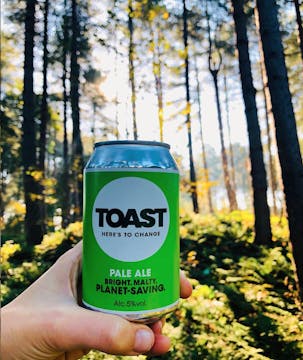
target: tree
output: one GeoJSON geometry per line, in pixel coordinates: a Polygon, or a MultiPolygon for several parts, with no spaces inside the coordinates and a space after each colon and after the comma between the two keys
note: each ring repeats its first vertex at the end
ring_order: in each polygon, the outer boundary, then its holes
{"type": "MultiPolygon", "coordinates": [[[[154,75],[156,92],[158,104],[158,113],[159,129],[160,141],[163,141],[163,134],[164,116],[163,95],[162,76],[162,72],[163,64],[161,50],[160,51],[161,42],[163,42],[163,35],[161,35],[161,31],[159,31],[158,24],[154,27],[156,28],[154,31],[151,14],[150,16],[150,25],[151,41],[151,45],[153,57],[153,73],[154,75]]],[[[156,13],[154,9],[154,12],[150,12],[150,14],[156,13]]],[[[157,14],[154,15],[157,16],[157,14]]]]}
{"type": "Polygon", "coordinates": [[[200,89],[199,74],[197,62],[197,57],[195,54],[194,59],[195,70],[196,84],[196,89],[197,95],[198,109],[199,131],[200,138],[201,144],[202,156],[202,160],[204,171],[204,176],[207,189],[208,210],[212,213],[214,212],[212,200],[212,196],[209,177],[209,169],[207,160],[207,156],[205,147],[205,143],[203,134],[202,125],[202,115],[201,102],[200,95],[201,91],[200,89]]]}
{"type": "Polygon", "coordinates": [[[213,48],[213,42],[211,38],[211,35],[208,10],[206,8],[207,26],[208,40],[209,44],[208,55],[208,68],[212,76],[214,84],[215,90],[217,112],[219,128],[220,139],[221,147],[221,154],[225,186],[227,193],[229,205],[231,211],[236,210],[238,206],[235,192],[232,186],[228,167],[228,163],[223,131],[222,114],[220,102],[219,90],[218,83],[218,74],[220,70],[222,63],[222,57],[220,49],[216,49],[217,60],[215,57],[215,54],[213,48]]]}
{"type": "MultiPolygon", "coordinates": [[[[87,103],[91,103],[92,107],[92,120],[91,125],[92,149],[96,141],[96,131],[97,109],[101,109],[105,102],[105,98],[104,94],[100,90],[100,85],[104,79],[101,75],[101,72],[90,66],[85,72],[84,75],[85,83],[83,87],[83,92],[86,96],[85,98],[87,103]]],[[[106,131],[112,133],[117,134],[116,121],[115,121],[113,129],[108,123],[104,119],[101,127],[101,123],[98,128],[106,131]]]]}
{"type": "Polygon", "coordinates": [[[74,209],[75,219],[81,219],[82,209],[83,180],[82,173],[84,164],[83,155],[83,149],[80,129],[79,90],[79,86],[80,68],[78,60],[81,36],[80,29],[78,11],[79,13],[79,7],[76,0],[72,0],[72,28],[71,47],[70,92],[70,96],[72,115],[73,128],[72,139],[72,170],[74,181],[74,197],[75,207],[74,209]]]}
{"type": "MultiPolygon", "coordinates": [[[[272,207],[273,214],[277,215],[277,207],[276,192],[278,188],[277,171],[276,172],[275,159],[272,149],[273,149],[273,141],[271,131],[272,125],[274,120],[273,117],[271,106],[270,91],[269,93],[268,82],[265,66],[261,39],[258,35],[258,42],[260,57],[260,66],[262,85],[262,91],[264,100],[265,114],[266,131],[267,139],[267,145],[269,160],[268,162],[269,168],[270,186],[272,194],[273,202],[273,209],[272,207]]],[[[257,19],[257,13],[255,17],[257,19]]]]}
{"type": "Polygon", "coordinates": [[[36,146],[36,137],[34,111],[35,111],[35,101],[33,85],[34,61],[34,45],[35,23],[35,12],[36,0],[27,0],[26,4],[25,27],[24,58],[24,76],[23,99],[22,148],[23,175],[24,183],[24,193],[26,209],[25,222],[25,235],[27,244],[32,245],[40,243],[43,237],[43,225],[39,203],[37,176],[39,179],[39,174],[37,171],[36,146]]]}
{"type": "Polygon", "coordinates": [[[43,44],[43,88],[41,104],[40,113],[40,127],[39,150],[38,167],[41,172],[41,178],[39,186],[40,194],[41,199],[40,200],[41,213],[43,228],[43,232],[45,232],[46,211],[46,207],[44,193],[44,184],[43,184],[45,177],[45,162],[46,142],[46,138],[48,119],[49,116],[48,111],[48,84],[47,80],[48,62],[48,22],[49,4],[49,0],[45,0],[44,5],[44,12],[43,19],[44,17],[43,44]]]}
{"type": "Polygon", "coordinates": [[[251,63],[249,55],[247,31],[247,24],[246,15],[243,10],[244,4],[244,0],[232,0],[233,10],[233,16],[235,24],[236,36],[236,41],[238,52],[240,73],[242,88],[243,99],[245,104],[245,110],[247,122],[247,126],[249,141],[253,195],[253,200],[255,220],[255,242],[258,244],[270,244],[271,240],[270,215],[267,200],[267,187],[266,172],[263,158],[263,154],[260,131],[258,120],[256,101],[255,97],[256,91],[254,87],[251,68],[251,63]]]}
{"type": "MultiPolygon", "coordinates": [[[[21,152],[21,135],[20,120],[22,117],[22,88],[16,86],[16,83],[21,84],[21,76],[16,76],[18,69],[16,65],[12,62],[12,58],[20,58],[21,54],[23,50],[15,46],[13,37],[1,30],[1,57],[0,72],[1,76],[0,89],[1,96],[0,121],[0,211],[0,221],[3,225],[6,222],[4,216],[6,212],[6,207],[15,197],[23,186],[21,152]]],[[[3,231],[3,242],[5,235],[3,231]]]]}
{"type": "Polygon", "coordinates": [[[62,41],[62,76],[63,98],[63,132],[64,130],[63,139],[63,160],[62,183],[62,202],[61,206],[62,210],[62,225],[64,229],[68,225],[70,212],[70,201],[69,168],[68,143],[67,132],[67,107],[68,103],[67,84],[67,77],[68,73],[67,68],[67,62],[68,54],[70,50],[70,39],[69,24],[69,20],[67,12],[67,0],[64,0],[64,11],[62,27],[63,32],[62,41]]]}
{"type": "Polygon", "coordinates": [[[189,77],[189,66],[188,43],[188,36],[187,19],[187,15],[186,0],[183,0],[183,39],[184,49],[185,57],[184,55],[185,67],[185,78],[186,100],[186,122],[188,138],[189,161],[190,169],[190,188],[193,207],[194,212],[198,214],[199,210],[197,192],[197,185],[196,174],[194,165],[192,145],[191,122],[191,104],[190,100],[189,77]]]}
{"type": "Polygon", "coordinates": [[[41,103],[40,116],[40,128],[39,151],[39,157],[38,164],[40,169],[44,174],[45,168],[45,157],[46,141],[46,137],[48,118],[48,106],[47,102],[48,92],[47,72],[48,68],[48,48],[47,50],[48,42],[48,20],[49,4],[49,0],[45,0],[44,5],[44,20],[43,43],[43,90],[41,103]]]}
{"type": "Polygon", "coordinates": [[[132,0],[128,0],[128,20],[129,42],[129,79],[131,87],[131,102],[132,106],[133,126],[133,134],[134,140],[138,139],[137,127],[136,110],[136,89],[135,84],[134,61],[134,48],[133,35],[134,31],[133,24],[133,20],[134,14],[133,9],[132,0]]]}
{"type": "Polygon", "coordinates": [[[227,83],[227,78],[226,71],[224,71],[224,83],[225,101],[225,105],[226,121],[228,133],[229,146],[229,150],[231,174],[232,186],[235,192],[236,192],[236,185],[235,172],[234,155],[233,148],[231,140],[231,133],[230,120],[229,99],[229,93],[227,83]]]}
{"type": "Polygon", "coordinates": [[[269,88],[271,97],[272,109],[275,122],[277,144],[284,188],[288,217],[290,236],[296,273],[298,292],[303,300],[303,201],[303,167],[296,127],[296,123],[289,88],[287,72],[279,27],[277,12],[277,6],[275,0],[267,1],[257,0],[258,19],[259,29],[261,37],[269,88]]]}
{"type": "Polygon", "coordinates": [[[293,0],[295,7],[296,15],[297,27],[298,25],[299,41],[300,49],[302,61],[303,61],[303,33],[302,18],[300,10],[300,4],[299,0],[293,0]]]}

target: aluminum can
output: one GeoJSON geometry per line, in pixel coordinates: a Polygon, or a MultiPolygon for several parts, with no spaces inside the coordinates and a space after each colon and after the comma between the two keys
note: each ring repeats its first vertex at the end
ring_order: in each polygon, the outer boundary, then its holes
{"type": "Polygon", "coordinates": [[[179,280],[179,175],[176,163],[170,153],[168,144],[150,141],[134,141],[122,140],[95,143],[95,149],[84,170],[83,256],[82,272],[83,296],[83,305],[91,309],[118,315],[132,321],[147,323],[153,322],[175,309],[179,300],[180,285],[179,280]]]}
{"type": "Polygon", "coordinates": [[[95,149],[84,170],[84,207],[83,230],[83,263],[82,267],[83,297],[84,306],[97,311],[119,315],[131,321],[146,323],[151,323],[174,310],[179,300],[179,173],[175,162],[169,151],[169,145],[165,143],[146,141],[132,141],[108,141],[95,143],[95,149]]]}

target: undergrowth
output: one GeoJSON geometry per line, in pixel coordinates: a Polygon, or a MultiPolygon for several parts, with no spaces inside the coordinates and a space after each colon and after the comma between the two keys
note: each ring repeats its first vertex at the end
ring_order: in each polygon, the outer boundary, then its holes
{"type": "MultiPolygon", "coordinates": [[[[108,355],[92,350],[83,360],[114,359],[164,359],[243,360],[247,359],[258,360],[268,359],[279,360],[298,360],[303,358],[303,318],[296,292],[288,243],[288,233],[285,219],[272,218],[273,241],[270,247],[256,246],[253,242],[253,219],[251,214],[243,212],[234,212],[228,215],[204,216],[191,214],[183,215],[180,222],[181,246],[181,266],[190,278],[194,288],[192,296],[186,300],[181,300],[178,310],[168,317],[164,331],[171,339],[172,344],[170,352],[158,357],[123,357],[108,355]]],[[[81,223],[76,223],[63,230],[45,236],[44,241],[31,252],[10,241],[4,243],[1,250],[2,264],[2,283],[1,288],[2,304],[9,302],[22,291],[43,272],[63,253],[81,239],[81,223]]]]}

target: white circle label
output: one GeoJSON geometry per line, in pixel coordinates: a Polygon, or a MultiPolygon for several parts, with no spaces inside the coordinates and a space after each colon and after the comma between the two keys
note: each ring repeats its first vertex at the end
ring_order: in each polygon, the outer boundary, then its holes
{"type": "Polygon", "coordinates": [[[151,181],[137,177],[125,177],[111,181],[102,188],[95,199],[92,215],[93,232],[100,247],[106,254],[115,259],[127,262],[135,262],[148,258],[158,251],[165,241],[169,227],[169,207],[165,196],[160,188],[151,181]]]}

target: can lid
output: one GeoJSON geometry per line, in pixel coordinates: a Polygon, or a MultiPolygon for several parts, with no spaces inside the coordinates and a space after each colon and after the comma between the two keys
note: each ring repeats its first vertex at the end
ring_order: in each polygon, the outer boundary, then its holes
{"type": "Polygon", "coordinates": [[[140,145],[157,146],[161,146],[170,149],[170,145],[166,143],[162,142],[153,141],[135,140],[114,140],[110,141],[104,141],[95,143],[94,147],[96,148],[96,147],[108,145],[140,145]]]}

